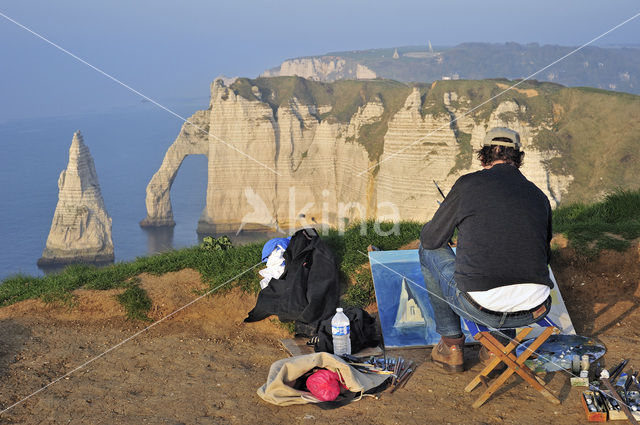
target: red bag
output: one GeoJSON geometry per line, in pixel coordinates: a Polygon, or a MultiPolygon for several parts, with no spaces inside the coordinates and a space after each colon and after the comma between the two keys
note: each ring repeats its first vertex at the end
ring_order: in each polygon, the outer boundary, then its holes
{"type": "Polygon", "coordinates": [[[320,369],[309,376],[306,382],[307,389],[318,399],[322,401],[334,401],[340,393],[341,385],[338,374],[335,372],[325,369],[320,369]]]}

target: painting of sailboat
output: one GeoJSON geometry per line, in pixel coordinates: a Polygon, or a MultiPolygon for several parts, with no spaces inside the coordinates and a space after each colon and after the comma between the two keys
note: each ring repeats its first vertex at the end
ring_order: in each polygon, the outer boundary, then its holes
{"type": "Polygon", "coordinates": [[[418,326],[421,327],[425,326],[425,319],[414,295],[408,285],[405,278],[403,276],[401,286],[401,290],[396,318],[394,325],[396,327],[414,327],[418,326]]]}
{"type": "Polygon", "coordinates": [[[428,297],[418,261],[417,250],[403,250],[399,251],[374,251],[369,254],[380,320],[386,347],[400,347],[432,345],[438,343],[439,337],[435,330],[435,323],[433,319],[433,311],[428,297]]]}

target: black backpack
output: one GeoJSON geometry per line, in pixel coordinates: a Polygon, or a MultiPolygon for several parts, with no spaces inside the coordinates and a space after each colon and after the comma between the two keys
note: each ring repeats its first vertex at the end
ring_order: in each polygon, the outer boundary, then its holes
{"type": "MultiPolygon", "coordinates": [[[[380,341],[376,325],[376,319],[360,308],[354,307],[348,307],[343,311],[350,321],[350,330],[351,352],[356,353],[365,348],[378,346],[380,341]]],[[[316,332],[316,336],[309,341],[313,344],[315,352],[324,352],[333,353],[333,347],[331,327],[331,321],[332,317],[321,321],[318,326],[316,332]]]]}
{"type": "Polygon", "coordinates": [[[259,292],[256,305],[244,322],[254,322],[262,320],[271,315],[276,314],[281,322],[295,321],[295,328],[296,334],[312,336],[319,323],[322,319],[333,315],[338,305],[340,287],[338,270],[335,257],[329,246],[324,242],[313,228],[306,228],[296,232],[292,237],[283,255],[285,262],[285,268],[282,276],[278,279],[271,279],[268,286],[259,292]]]}

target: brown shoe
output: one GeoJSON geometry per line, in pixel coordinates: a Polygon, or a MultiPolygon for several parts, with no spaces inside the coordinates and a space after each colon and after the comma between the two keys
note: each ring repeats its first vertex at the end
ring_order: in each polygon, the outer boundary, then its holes
{"type": "Polygon", "coordinates": [[[482,364],[486,366],[493,360],[496,358],[495,354],[491,352],[484,346],[482,346],[479,351],[479,359],[482,364]]]}
{"type": "MultiPolygon", "coordinates": [[[[485,346],[482,346],[479,351],[479,360],[485,367],[489,365],[492,361],[496,359],[496,355],[492,352],[488,350],[485,346]]],[[[495,366],[493,370],[499,372],[506,369],[507,365],[502,362],[495,366]]]]}
{"type": "Polygon", "coordinates": [[[464,357],[463,355],[464,337],[458,338],[446,338],[442,337],[438,344],[432,349],[431,355],[432,361],[439,364],[448,372],[456,373],[464,371],[464,357]]]}

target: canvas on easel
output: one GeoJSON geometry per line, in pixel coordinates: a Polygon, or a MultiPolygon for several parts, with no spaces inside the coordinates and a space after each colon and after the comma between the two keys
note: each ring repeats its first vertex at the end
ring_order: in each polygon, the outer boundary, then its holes
{"type": "MultiPolygon", "coordinates": [[[[441,337],[436,333],[433,312],[420,268],[418,250],[399,250],[397,251],[373,251],[368,253],[370,261],[378,309],[384,339],[386,347],[414,347],[436,345],[441,337]]],[[[548,317],[560,327],[562,334],[576,334],[552,272],[550,271],[550,275],[554,285],[551,294],[553,303],[548,317]]],[[[463,327],[468,342],[475,342],[468,331],[463,327]]],[[[536,336],[535,329],[531,334],[532,337],[536,336]]]]}

